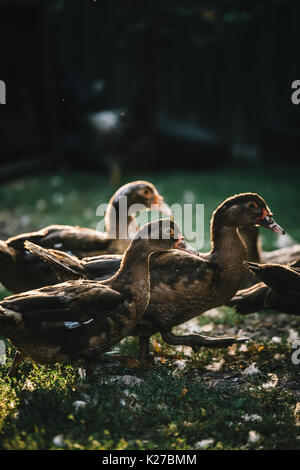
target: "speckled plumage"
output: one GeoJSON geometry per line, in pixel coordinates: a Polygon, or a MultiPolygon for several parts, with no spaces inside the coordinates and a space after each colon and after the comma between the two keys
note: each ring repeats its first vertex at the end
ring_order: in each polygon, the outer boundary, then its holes
{"type": "Polygon", "coordinates": [[[264,251],[262,250],[258,227],[248,227],[241,230],[241,234],[248,248],[248,257],[249,261],[260,263],[275,263],[287,265],[296,261],[300,260],[300,244],[296,244],[289,246],[269,251],[264,251]]]}
{"type": "Polygon", "coordinates": [[[161,207],[161,211],[169,211],[168,207],[163,201],[156,188],[150,183],[146,181],[137,181],[123,186],[112,196],[106,211],[105,219],[107,232],[102,233],[92,229],[65,225],[52,225],[35,232],[21,234],[4,241],[0,241],[0,281],[10,291],[16,293],[25,291],[57,283],[57,278],[47,264],[41,263],[40,258],[32,254],[24,248],[24,242],[27,240],[47,249],[56,249],[79,257],[94,256],[107,253],[123,253],[128,246],[135,233],[137,229],[133,213],[127,217],[127,228],[130,226],[134,233],[128,234],[126,238],[119,237],[119,230],[115,223],[115,214],[118,223],[120,197],[127,196],[128,207],[134,204],[143,204],[148,210],[152,204],[157,204],[161,207]]]}
{"type": "MultiPolygon", "coordinates": [[[[11,296],[0,302],[0,333],[9,339],[17,350],[17,357],[11,373],[14,373],[20,358],[28,357],[37,362],[47,363],[71,361],[83,359],[88,363],[93,363],[98,355],[126,336],[130,334],[146,309],[150,296],[149,256],[155,251],[166,251],[179,243],[179,230],[175,223],[167,220],[162,220],[147,224],[140,230],[126,251],[119,270],[114,276],[103,282],[91,280],[74,280],[11,296]],[[170,239],[162,238],[163,230],[169,230],[169,224],[173,227],[170,239]],[[151,225],[151,238],[146,240],[143,235],[148,234],[151,225]]],[[[188,245],[182,242],[182,249],[189,249],[188,245]]]]}
{"type": "MultiPolygon", "coordinates": [[[[183,323],[209,309],[222,305],[228,301],[241,286],[246,272],[243,262],[247,257],[246,247],[239,234],[238,227],[246,225],[250,226],[260,222],[264,214],[271,213],[264,200],[256,194],[248,193],[229,198],[217,208],[213,215],[211,223],[211,238],[212,248],[211,252],[196,256],[176,251],[153,255],[150,261],[151,283],[151,296],[149,304],[142,318],[134,330],[134,334],[146,338],[159,331],[173,344],[186,344],[195,348],[204,345],[213,347],[231,344],[238,341],[234,338],[219,339],[211,338],[207,339],[200,336],[180,337],[180,341],[165,334],[170,334],[172,327],[183,323]],[[256,209],[249,209],[249,204],[255,202],[256,209]]],[[[98,258],[81,260],[78,270],[78,278],[84,275],[93,278],[108,276],[116,269],[117,261],[116,257],[110,261],[108,257],[104,259],[98,258]],[[94,273],[90,269],[90,263],[93,263],[94,273]]],[[[54,255],[51,262],[54,269],[56,262],[54,255]]],[[[65,276],[69,276],[67,267],[65,271],[65,276]]],[[[270,217],[270,223],[275,222],[270,217]]]]}
{"type": "Polygon", "coordinates": [[[263,281],[249,288],[238,291],[230,301],[229,305],[235,307],[239,314],[247,314],[263,310],[271,309],[283,313],[300,315],[300,259],[291,266],[285,266],[273,264],[266,264],[262,265],[254,263],[248,263],[249,268],[257,277],[258,281],[263,281]]]}

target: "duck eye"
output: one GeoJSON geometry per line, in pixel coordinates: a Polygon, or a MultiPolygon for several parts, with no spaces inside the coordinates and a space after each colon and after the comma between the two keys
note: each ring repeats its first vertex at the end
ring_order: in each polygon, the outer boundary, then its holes
{"type": "Polygon", "coordinates": [[[166,228],[164,231],[165,236],[166,235],[173,236],[174,234],[174,230],[170,228],[166,228]]]}
{"type": "Polygon", "coordinates": [[[145,195],[148,195],[149,194],[149,190],[147,189],[145,189],[144,192],[145,195]]]}
{"type": "Polygon", "coordinates": [[[252,209],[257,209],[258,207],[257,203],[253,202],[250,202],[248,205],[249,208],[252,209]]]}

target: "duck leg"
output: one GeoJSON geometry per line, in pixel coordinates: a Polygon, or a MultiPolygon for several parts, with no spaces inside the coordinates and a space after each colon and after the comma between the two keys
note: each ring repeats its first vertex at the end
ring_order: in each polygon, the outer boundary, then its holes
{"type": "Polygon", "coordinates": [[[13,362],[7,374],[7,377],[11,377],[15,376],[20,365],[24,358],[22,354],[18,352],[16,352],[13,362]]]}
{"type": "Polygon", "coordinates": [[[192,335],[180,336],[174,335],[171,331],[166,333],[162,333],[162,337],[165,342],[171,345],[181,345],[190,346],[196,353],[201,347],[216,348],[220,348],[230,346],[236,343],[240,343],[244,342],[248,340],[248,338],[242,338],[228,337],[218,338],[210,337],[202,335],[192,335]]]}
{"type": "Polygon", "coordinates": [[[145,362],[149,360],[150,342],[150,336],[140,336],[139,339],[139,361],[141,362],[145,361],[145,362]]]}

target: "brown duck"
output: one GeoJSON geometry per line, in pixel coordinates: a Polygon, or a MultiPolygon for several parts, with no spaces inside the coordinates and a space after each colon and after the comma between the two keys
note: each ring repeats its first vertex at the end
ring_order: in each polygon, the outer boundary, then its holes
{"type": "MultiPolygon", "coordinates": [[[[261,240],[258,227],[254,226],[252,227],[245,227],[240,229],[240,233],[247,247],[248,253],[248,260],[257,263],[272,263],[288,265],[300,259],[300,245],[296,244],[292,246],[269,251],[263,251],[261,245],[261,240]]],[[[245,288],[249,287],[258,283],[259,279],[249,270],[242,287],[245,288]]]]}
{"type": "Polygon", "coordinates": [[[275,310],[284,313],[300,315],[300,260],[289,266],[275,264],[260,264],[249,262],[247,266],[257,277],[259,281],[263,281],[249,288],[238,291],[230,301],[229,305],[235,307],[238,313],[243,314],[247,314],[263,310],[275,310]]]}
{"type": "MultiPolygon", "coordinates": [[[[139,211],[143,206],[146,210],[154,207],[167,216],[171,215],[170,209],[164,202],[154,185],[145,181],[135,181],[120,188],[113,196],[108,205],[105,216],[107,232],[103,233],[87,228],[69,226],[53,225],[36,232],[22,234],[11,238],[6,241],[0,241],[0,282],[10,291],[16,293],[57,283],[57,279],[52,270],[37,257],[28,252],[24,247],[24,241],[28,240],[46,248],[55,248],[75,255],[80,258],[86,256],[107,253],[123,253],[128,246],[137,229],[134,213],[129,213],[125,227],[126,233],[120,233],[118,222],[120,213],[126,197],[128,207],[136,207],[139,211]]],[[[127,206],[124,212],[127,213],[127,206]]]]}
{"type": "MultiPolygon", "coordinates": [[[[202,346],[213,347],[224,347],[240,341],[235,338],[213,338],[200,335],[176,336],[171,332],[172,328],[210,309],[225,304],[241,286],[245,275],[246,269],[243,263],[247,258],[247,249],[237,230],[241,227],[250,227],[257,224],[268,228],[279,233],[284,233],[282,229],[276,224],[268,207],[263,199],[255,193],[245,193],[228,198],[214,211],[211,221],[211,251],[205,254],[191,255],[178,251],[168,253],[153,255],[150,262],[151,282],[151,296],[149,304],[141,320],[132,334],[140,336],[140,356],[143,360],[148,353],[150,335],[160,332],[167,343],[175,345],[189,345],[195,350],[202,346]]],[[[110,260],[108,256],[81,260],[74,260],[66,263],[64,272],[64,260],[48,252],[44,257],[45,261],[50,262],[61,278],[70,276],[85,277],[95,279],[111,275],[117,268],[119,262],[116,257],[110,260]]],[[[42,257],[44,253],[36,253],[42,257]]]]}
{"type": "Polygon", "coordinates": [[[247,227],[240,230],[241,235],[247,246],[248,252],[248,260],[258,263],[266,263],[285,264],[287,265],[296,261],[300,259],[300,244],[295,244],[291,246],[269,251],[262,251],[261,240],[259,235],[259,231],[258,227],[247,227]]]}
{"type": "Polygon", "coordinates": [[[103,282],[91,280],[75,280],[8,297],[0,303],[0,333],[8,338],[18,352],[8,375],[14,375],[21,361],[27,358],[39,363],[49,364],[59,362],[69,362],[81,359],[85,360],[91,373],[97,356],[108,349],[124,337],[130,334],[146,309],[150,296],[149,256],[156,251],[165,251],[174,248],[194,252],[182,238],[178,226],[167,218],[144,226],[137,234],[126,251],[119,270],[112,278],[103,282]]]}

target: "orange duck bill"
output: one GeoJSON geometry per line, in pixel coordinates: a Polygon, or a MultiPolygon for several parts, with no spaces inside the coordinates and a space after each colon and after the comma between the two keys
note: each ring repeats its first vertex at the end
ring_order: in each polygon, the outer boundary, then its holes
{"type": "Polygon", "coordinates": [[[257,223],[262,226],[268,228],[273,231],[280,234],[284,235],[285,233],[285,231],[277,224],[273,218],[273,214],[265,209],[263,209],[263,212],[261,217],[258,221],[257,223]]]}
{"type": "Polygon", "coordinates": [[[174,243],[173,248],[176,249],[188,252],[188,253],[199,256],[199,252],[191,247],[186,241],[185,241],[183,236],[179,236],[178,240],[174,243]]]}

